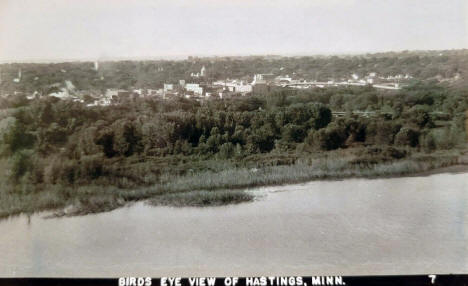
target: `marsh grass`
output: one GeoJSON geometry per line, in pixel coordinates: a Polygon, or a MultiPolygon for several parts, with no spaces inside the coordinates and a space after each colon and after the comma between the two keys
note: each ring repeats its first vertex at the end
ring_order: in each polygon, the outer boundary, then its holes
{"type": "Polygon", "coordinates": [[[355,164],[352,156],[346,156],[338,152],[321,158],[304,158],[291,165],[255,167],[236,167],[232,164],[219,162],[217,168],[209,168],[204,171],[198,170],[175,175],[165,174],[165,178],[158,183],[149,186],[127,189],[106,185],[88,185],[76,187],[57,185],[44,185],[39,187],[25,184],[13,187],[3,184],[0,189],[0,217],[6,217],[22,213],[32,213],[38,211],[60,209],[56,215],[81,215],[111,210],[123,206],[128,202],[149,199],[152,205],[198,206],[221,205],[252,200],[252,196],[243,190],[260,186],[300,183],[315,180],[339,179],[355,177],[373,178],[378,177],[392,177],[419,173],[443,167],[459,164],[468,164],[467,160],[457,152],[450,152],[446,151],[432,154],[415,154],[409,158],[374,164],[355,164]],[[220,165],[227,168],[223,170],[219,170],[220,165]]]}
{"type": "Polygon", "coordinates": [[[255,198],[253,195],[244,191],[238,190],[222,190],[218,191],[196,191],[177,193],[168,193],[157,196],[148,201],[152,205],[175,206],[177,207],[190,206],[196,207],[213,206],[218,206],[230,204],[234,204],[251,201],[255,198]]]}
{"type": "Polygon", "coordinates": [[[66,206],[67,201],[63,199],[61,188],[60,186],[51,186],[48,190],[39,192],[21,193],[13,193],[2,190],[0,193],[0,218],[4,218],[9,216],[21,214],[22,213],[31,214],[35,212],[48,210],[62,208],[66,206]]]}

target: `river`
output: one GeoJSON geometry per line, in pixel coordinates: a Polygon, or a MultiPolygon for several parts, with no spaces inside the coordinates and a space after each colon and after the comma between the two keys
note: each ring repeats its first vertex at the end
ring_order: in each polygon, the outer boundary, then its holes
{"type": "Polygon", "coordinates": [[[44,218],[44,212],[30,217],[20,216],[0,221],[0,277],[58,277],[67,276],[80,277],[157,276],[300,275],[355,275],[451,273],[466,273],[468,269],[468,173],[445,173],[427,176],[378,179],[350,179],[339,181],[317,181],[304,184],[259,188],[251,191],[259,196],[254,202],[220,207],[194,208],[153,207],[141,202],[109,212],[76,217],[44,218]]]}

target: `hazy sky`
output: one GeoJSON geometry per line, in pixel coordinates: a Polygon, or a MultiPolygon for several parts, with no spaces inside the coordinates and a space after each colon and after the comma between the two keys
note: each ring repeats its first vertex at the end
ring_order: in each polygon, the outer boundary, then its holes
{"type": "Polygon", "coordinates": [[[348,53],[399,50],[468,48],[468,0],[246,0],[0,0],[0,61],[32,61],[43,60],[178,56],[197,55],[295,54],[348,53]]]}

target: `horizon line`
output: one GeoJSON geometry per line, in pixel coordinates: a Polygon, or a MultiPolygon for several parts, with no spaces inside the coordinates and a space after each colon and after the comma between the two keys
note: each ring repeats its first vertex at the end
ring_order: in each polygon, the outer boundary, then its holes
{"type": "Polygon", "coordinates": [[[413,49],[393,50],[371,51],[339,52],[331,52],[295,53],[282,53],[234,54],[202,54],[198,53],[190,54],[178,54],[154,56],[129,56],[101,57],[66,58],[46,59],[30,59],[0,60],[0,64],[41,64],[54,63],[89,62],[107,62],[130,61],[152,61],[157,60],[162,61],[166,60],[171,61],[179,61],[188,60],[189,57],[193,57],[205,59],[214,58],[245,57],[243,58],[252,57],[320,57],[343,56],[352,56],[367,55],[391,53],[401,53],[432,52],[455,51],[463,51],[468,49],[468,48],[452,48],[450,49],[413,49]]]}

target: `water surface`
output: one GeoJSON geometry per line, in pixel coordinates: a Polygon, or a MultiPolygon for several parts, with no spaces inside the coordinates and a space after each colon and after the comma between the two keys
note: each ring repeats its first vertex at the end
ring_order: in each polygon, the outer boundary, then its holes
{"type": "Polygon", "coordinates": [[[449,273],[468,273],[468,173],[385,179],[352,179],[340,181],[318,181],[304,184],[253,189],[260,197],[254,202],[222,207],[190,208],[154,207],[139,203],[106,213],[77,217],[44,219],[44,213],[29,217],[22,216],[0,221],[0,276],[20,277],[29,276],[49,277],[64,276],[102,277],[131,275],[156,276],[301,275],[339,274],[343,275],[449,273]]]}

